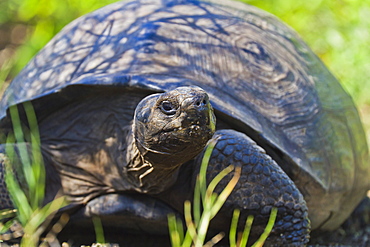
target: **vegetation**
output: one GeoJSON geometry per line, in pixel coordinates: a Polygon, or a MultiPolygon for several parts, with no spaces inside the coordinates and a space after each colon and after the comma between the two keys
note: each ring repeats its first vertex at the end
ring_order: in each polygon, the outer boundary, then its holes
{"type": "MultiPolygon", "coordinates": [[[[45,187],[45,169],[41,154],[39,133],[36,116],[32,105],[29,101],[23,104],[28,122],[28,127],[24,126],[20,119],[18,108],[13,106],[9,110],[13,126],[13,132],[6,137],[6,143],[8,143],[5,148],[6,156],[0,155],[5,169],[5,179],[13,204],[16,209],[6,209],[0,211],[0,233],[6,232],[10,227],[18,226],[15,233],[19,236],[23,235],[21,242],[21,246],[28,246],[32,247],[39,246],[40,236],[45,230],[51,221],[56,211],[66,205],[66,201],[65,197],[59,197],[43,206],[45,187]]],[[[52,232],[46,236],[44,242],[51,243],[55,241],[55,234],[61,230],[59,226],[68,220],[66,215],[62,215],[61,219],[55,226],[52,232]]],[[[6,76],[9,72],[9,65],[0,69],[0,85],[2,85],[6,76]]]]}
{"type": "Polygon", "coordinates": [[[353,98],[359,109],[367,135],[368,144],[370,141],[370,51],[369,47],[370,41],[370,7],[370,1],[354,0],[342,0],[338,1],[324,0],[301,1],[287,0],[241,0],[256,6],[269,12],[277,16],[286,23],[296,30],[312,49],[323,61],[342,84],[345,89],[353,98]]]}
{"type": "MultiPolygon", "coordinates": [[[[7,144],[6,151],[7,157],[4,162],[6,173],[5,179],[11,198],[16,210],[2,210],[0,213],[0,233],[8,230],[11,225],[19,222],[23,228],[23,236],[21,240],[21,246],[28,246],[33,247],[39,245],[40,237],[52,219],[57,210],[66,205],[66,201],[64,197],[60,197],[43,206],[45,187],[45,170],[41,156],[40,143],[36,118],[31,103],[24,103],[25,113],[26,111],[30,129],[26,134],[24,131],[24,126],[22,126],[19,116],[17,107],[10,107],[10,113],[14,128],[14,134],[10,134],[7,138],[7,144]],[[3,220],[11,218],[12,219],[4,223],[3,220]],[[17,143],[16,149],[11,143],[17,143]],[[14,164],[22,164],[19,166],[14,166],[14,164]],[[26,141],[31,144],[27,146],[26,141]]],[[[51,234],[44,239],[50,243],[55,241],[55,236],[51,234]]]]}
{"type": "MultiPolygon", "coordinates": [[[[370,144],[370,80],[370,50],[368,46],[370,42],[370,2],[359,0],[342,0],[338,1],[322,0],[303,1],[285,0],[241,0],[274,14],[296,30],[338,78],[346,90],[351,94],[359,108],[367,131],[368,140],[370,144]]],[[[1,0],[0,5],[0,66],[11,60],[15,62],[10,69],[9,80],[17,74],[33,56],[40,49],[64,26],[75,18],[100,7],[116,1],[117,0],[67,0],[63,1],[53,0],[1,0]]],[[[25,226],[36,213],[43,213],[37,217],[45,218],[54,211],[49,208],[41,209],[37,206],[39,202],[40,191],[30,190],[26,192],[37,196],[20,209],[27,216],[22,216],[18,220],[25,226]]],[[[37,155],[33,157],[28,157],[23,161],[29,164],[38,160],[37,155]]],[[[29,227],[35,232],[40,225],[39,220],[29,227]]],[[[36,177],[27,182],[39,186],[44,186],[31,180],[44,180],[36,177]]],[[[36,176],[42,176],[41,168],[31,168],[35,170],[36,176]]],[[[198,225],[201,217],[200,212],[198,219],[192,219],[193,224],[198,225]]],[[[234,238],[232,232],[229,238],[232,244],[234,238]]],[[[16,139],[24,137],[18,135],[10,138],[16,139]]],[[[15,203],[24,199],[13,198],[15,203]]],[[[184,239],[179,232],[180,235],[174,238],[184,239]]],[[[14,191],[21,197],[27,196],[14,191]]],[[[60,204],[52,206],[56,208],[61,206],[62,202],[60,204]]],[[[38,139],[32,139],[36,144],[38,139]]],[[[175,219],[173,226],[178,228],[175,223],[175,219]]],[[[25,169],[30,169],[26,164],[25,169]]]]}
{"type": "MultiPolygon", "coordinates": [[[[204,154],[199,174],[197,178],[194,194],[193,204],[189,201],[184,202],[184,212],[186,227],[186,232],[184,235],[183,225],[182,221],[178,219],[173,215],[168,215],[169,228],[172,247],[192,247],[213,246],[224,238],[224,233],[219,233],[210,240],[205,243],[210,222],[214,218],[221,208],[239,180],[241,173],[241,167],[235,167],[231,165],[222,170],[207,186],[206,181],[206,175],[207,167],[211,154],[216,142],[210,142],[204,154]],[[233,176],[229,182],[220,194],[215,193],[214,190],[219,182],[232,172],[234,171],[233,176]]],[[[253,220],[253,216],[248,216],[243,232],[238,232],[237,228],[240,212],[237,208],[234,212],[229,234],[229,246],[234,247],[246,247],[253,220]]],[[[270,215],[270,218],[264,232],[256,242],[251,247],[257,247],[262,246],[273,228],[277,214],[277,209],[273,208],[270,215]]]]}
{"type": "Polygon", "coordinates": [[[252,0],[245,0],[245,2],[255,5],[277,16],[298,32],[301,36],[339,79],[348,92],[352,95],[357,103],[365,103],[370,104],[370,83],[368,79],[370,75],[370,50],[368,46],[370,39],[370,21],[368,17],[370,13],[370,2],[351,0],[332,1],[328,0],[296,1],[290,0],[286,1],[266,0],[262,1],[252,0]]]}

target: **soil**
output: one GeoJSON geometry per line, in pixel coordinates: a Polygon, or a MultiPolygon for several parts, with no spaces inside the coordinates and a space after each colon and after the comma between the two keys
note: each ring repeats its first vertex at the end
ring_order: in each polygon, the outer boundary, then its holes
{"type": "Polygon", "coordinates": [[[335,231],[316,234],[314,232],[311,237],[310,246],[330,246],[345,247],[349,246],[354,247],[370,247],[370,197],[366,197],[341,227],[335,231]]]}

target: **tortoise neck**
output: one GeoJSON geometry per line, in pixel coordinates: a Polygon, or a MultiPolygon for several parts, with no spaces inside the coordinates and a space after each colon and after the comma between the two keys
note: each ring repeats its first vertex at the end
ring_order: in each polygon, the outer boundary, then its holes
{"type": "Polygon", "coordinates": [[[128,134],[126,158],[126,166],[124,167],[124,171],[127,175],[127,177],[133,185],[135,185],[136,190],[143,193],[157,194],[169,188],[176,180],[178,175],[178,171],[181,164],[177,164],[173,162],[173,157],[171,160],[170,154],[156,152],[145,148],[135,138],[132,131],[128,134]]]}

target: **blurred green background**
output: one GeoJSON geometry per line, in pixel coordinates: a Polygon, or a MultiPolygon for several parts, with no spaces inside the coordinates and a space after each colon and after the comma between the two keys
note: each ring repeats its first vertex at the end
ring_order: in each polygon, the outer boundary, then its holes
{"type": "MultiPolygon", "coordinates": [[[[297,31],[313,50],[324,62],[341,82],[344,87],[352,96],[359,109],[367,131],[367,136],[370,144],[370,19],[370,1],[358,0],[312,0],[308,1],[290,0],[246,0],[244,1],[261,8],[277,16],[297,31]]],[[[115,0],[0,0],[0,66],[11,64],[12,69],[8,79],[14,77],[36,52],[44,46],[60,29],[75,18],[100,7],[116,1],[115,0]]]]}

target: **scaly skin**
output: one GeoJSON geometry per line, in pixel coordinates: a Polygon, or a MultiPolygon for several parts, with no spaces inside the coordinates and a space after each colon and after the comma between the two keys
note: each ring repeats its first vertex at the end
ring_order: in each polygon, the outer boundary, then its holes
{"type": "MultiPolygon", "coordinates": [[[[252,234],[259,235],[265,227],[271,211],[271,207],[278,208],[278,215],[271,235],[269,239],[269,244],[273,243],[280,247],[289,244],[299,246],[308,242],[309,238],[310,226],[307,207],[303,197],[293,182],[277,164],[255,142],[245,135],[239,132],[232,130],[221,130],[216,132],[213,138],[217,140],[216,145],[210,158],[207,174],[209,180],[216,176],[218,172],[231,164],[242,168],[242,172],[239,181],[220,212],[220,215],[232,215],[233,210],[237,208],[241,210],[240,227],[244,227],[244,223],[248,215],[255,215],[255,221],[252,230],[252,234]]],[[[228,179],[223,179],[215,190],[220,192],[226,185],[231,176],[230,174],[228,179]]],[[[216,218],[214,225],[222,225],[224,219],[220,220],[216,218]]]]}

